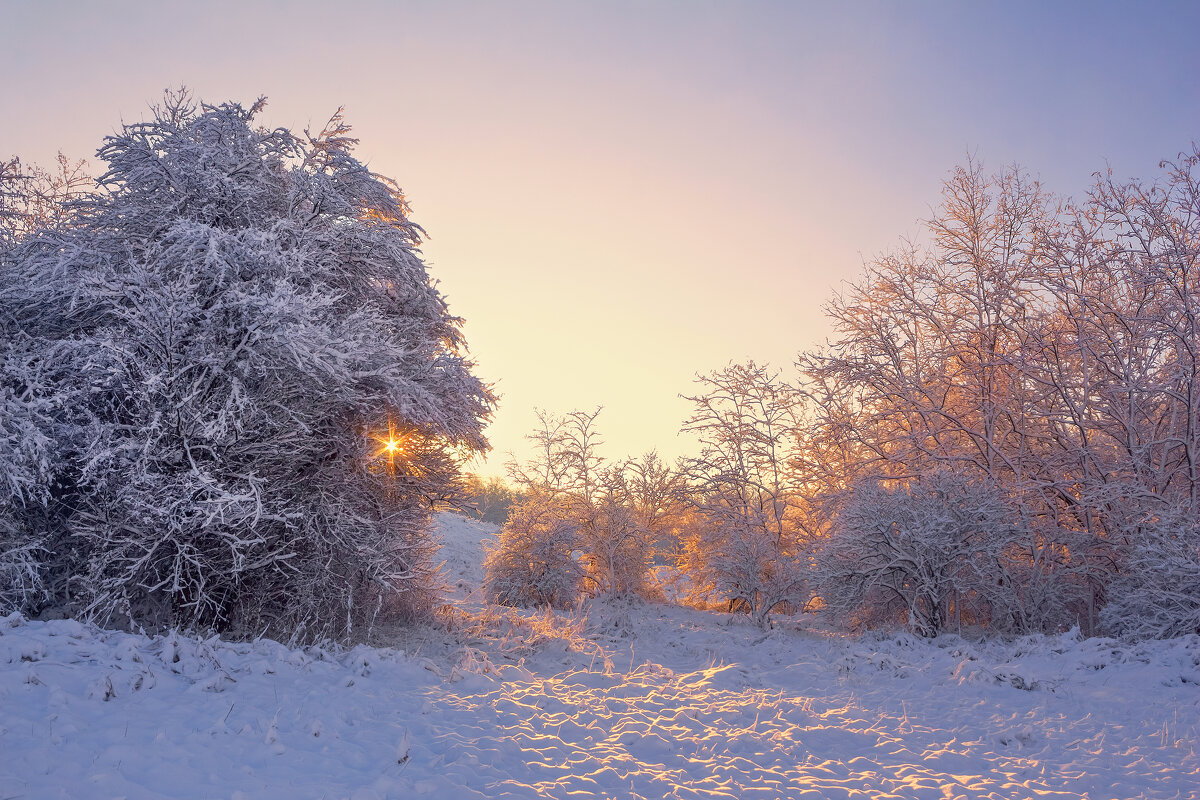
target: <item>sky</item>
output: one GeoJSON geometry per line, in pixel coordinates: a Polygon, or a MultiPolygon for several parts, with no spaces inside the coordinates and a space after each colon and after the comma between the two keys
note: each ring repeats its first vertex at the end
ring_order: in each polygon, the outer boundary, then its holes
{"type": "Polygon", "coordinates": [[[320,126],[341,105],[361,142],[357,154],[377,172],[398,179],[427,238],[423,256],[465,330],[477,371],[502,397],[488,433],[494,449],[479,471],[500,475],[511,452],[524,459],[537,407],[557,412],[605,407],[598,420],[610,459],[655,449],[670,459],[688,452],[692,444],[678,433],[697,374],[751,358],[789,370],[797,353],[820,345],[831,333],[821,306],[871,258],[918,232],[938,202],[941,180],[971,152],[989,168],[1018,163],[1056,193],[1081,196],[1097,170],[1144,178],[1200,137],[1200,2],[615,2],[24,2],[0,0],[6,35],[0,59],[0,155],[49,164],[56,152],[87,159],[122,122],[138,121],[166,88],[186,85],[207,102],[268,100],[263,122],[296,130],[320,126]]]}

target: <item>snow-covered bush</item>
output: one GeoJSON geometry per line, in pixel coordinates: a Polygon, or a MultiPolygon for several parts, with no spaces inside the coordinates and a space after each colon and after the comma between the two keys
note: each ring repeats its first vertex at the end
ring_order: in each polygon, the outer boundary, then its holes
{"type": "MultiPolygon", "coordinates": [[[[47,554],[44,534],[30,530],[24,518],[30,510],[42,507],[48,499],[52,443],[50,401],[41,388],[40,365],[44,358],[35,342],[12,323],[5,312],[12,308],[17,287],[0,279],[0,614],[12,612],[33,613],[46,598],[45,574],[47,554]]],[[[13,249],[29,225],[36,184],[17,159],[0,163],[0,275],[11,259],[13,249]]]]}
{"type": "Polygon", "coordinates": [[[1200,632],[1200,526],[1184,511],[1176,510],[1145,522],[1128,533],[1134,542],[1124,559],[1121,571],[1108,587],[1108,601],[1100,611],[1101,625],[1114,634],[1134,639],[1165,638],[1200,632]]]}
{"type": "Polygon", "coordinates": [[[781,549],[773,539],[764,535],[758,526],[738,524],[737,519],[726,519],[722,525],[706,520],[699,522],[686,538],[677,562],[692,588],[690,600],[702,603],[706,598],[721,597],[731,611],[748,612],[760,627],[768,627],[771,613],[782,607],[797,611],[809,600],[810,566],[802,551],[781,549]]]}
{"type": "Polygon", "coordinates": [[[94,619],[312,639],[357,637],[378,612],[416,600],[431,568],[427,501],[454,468],[453,451],[484,448],[481,427],[493,400],[487,388],[471,374],[459,328],[417,254],[421,235],[397,186],[359,163],[339,111],[321,134],[300,136],[254,124],[263,105],[203,105],[171,93],[147,122],[125,125],[97,154],[108,165],[96,191],[72,202],[69,222],[21,238],[0,266],[5,331],[32,341],[25,376],[6,363],[0,386],[17,386],[17,398],[48,397],[56,453],[49,502],[59,527],[37,531],[58,554],[75,553],[67,568],[79,611],[94,619]]]}
{"type": "Polygon", "coordinates": [[[645,596],[651,594],[648,576],[652,560],[652,536],[648,528],[641,523],[629,496],[623,470],[619,467],[608,471],[603,481],[602,494],[584,509],[584,516],[580,529],[590,591],[594,594],[621,594],[645,596]]]}
{"type": "MultiPolygon", "coordinates": [[[[534,458],[524,464],[510,464],[510,475],[541,513],[558,515],[557,523],[575,531],[578,560],[558,561],[568,571],[563,580],[573,585],[577,568],[584,568],[582,589],[594,596],[605,594],[634,594],[649,598],[660,596],[648,578],[654,555],[654,527],[662,528],[666,501],[663,484],[669,482],[656,456],[610,464],[599,453],[600,440],[596,420],[602,408],[589,412],[575,411],[562,416],[539,409],[539,427],[527,438],[536,446],[534,458]]],[[[551,528],[548,515],[539,524],[544,531],[551,528]]]]}
{"type": "Polygon", "coordinates": [[[817,556],[819,590],[826,607],[834,615],[859,626],[902,621],[922,636],[935,636],[945,628],[952,605],[962,603],[995,576],[982,573],[981,567],[989,562],[980,555],[1011,540],[1008,528],[1011,511],[1001,495],[992,488],[940,469],[906,485],[890,487],[878,480],[865,480],[854,486],[838,511],[830,536],[817,556]]]}
{"type": "Polygon", "coordinates": [[[702,447],[698,456],[684,461],[684,473],[690,485],[685,495],[699,518],[678,559],[679,568],[688,574],[696,590],[718,596],[732,608],[747,610],[760,626],[767,627],[771,612],[782,605],[797,608],[808,600],[805,553],[807,536],[802,523],[802,494],[796,469],[801,394],[774,369],[752,362],[733,364],[697,379],[704,392],[688,399],[694,404],[694,414],[685,422],[683,430],[696,434],[702,447]]]}
{"type": "Polygon", "coordinates": [[[1077,625],[1093,630],[1088,595],[1104,576],[1100,569],[1088,565],[1089,553],[1095,550],[1095,541],[1083,531],[1047,524],[1045,519],[1022,517],[1012,501],[1005,501],[1009,510],[1005,516],[992,518],[989,533],[980,540],[971,563],[971,571],[961,575],[967,592],[955,598],[971,622],[986,626],[990,630],[1021,634],[1062,632],[1077,625]]]}
{"type": "Polygon", "coordinates": [[[511,509],[508,522],[501,530],[497,547],[488,553],[485,561],[486,585],[489,596],[497,603],[513,606],[529,606],[550,605],[558,607],[570,607],[581,595],[585,571],[576,555],[580,545],[578,514],[569,498],[542,493],[534,493],[511,509]]]}
{"type": "MultiPolygon", "coordinates": [[[[18,396],[20,389],[13,382],[0,379],[0,614],[16,611],[27,614],[34,612],[47,597],[45,577],[47,555],[45,535],[31,531],[26,522],[29,506],[39,510],[47,500],[48,492],[49,459],[51,443],[45,432],[47,421],[44,404],[39,398],[18,396]]],[[[12,361],[19,360],[19,349],[10,343],[6,351],[0,348],[0,359],[7,361],[5,375],[18,371],[12,361]]]]}

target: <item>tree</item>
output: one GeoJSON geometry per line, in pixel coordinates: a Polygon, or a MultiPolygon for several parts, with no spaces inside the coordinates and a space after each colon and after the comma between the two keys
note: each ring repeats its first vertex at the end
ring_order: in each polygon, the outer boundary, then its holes
{"type": "MultiPolygon", "coordinates": [[[[497,572],[494,583],[506,586],[504,596],[515,597],[520,594],[515,587],[520,580],[531,581],[524,591],[531,596],[542,596],[539,587],[555,564],[565,571],[559,593],[580,580],[579,591],[587,590],[591,594],[654,594],[647,577],[653,557],[653,535],[643,515],[661,516],[662,510],[639,504],[635,487],[661,493],[655,482],[665,480],[656,461],[648,462],[649,471],[633,472],[627,461],[609,465],[598,450],[602,443],[596,422],[601,407],[590,412],[576,411],[561,415],[538,410],[538,427],[527,438],[536,445],[536,455],[526,463],[510,463],[510,474],[525,496],[511,508],[509,524],[502,530],[500,551],[488,561],[497,572]],[[572,535],[573,558],[550,560],[528,556],[524,560],[537,568],[522,568],[519,553],[528,553],[534,548],[557,553],[568,529],[572,535]]],[[[655,494],[644,494],[645,502],[660,504],[665,500],[655,494]]]]}
{"type": "Polygon", "coordinates": [[[1005,594],[1003,575],[991,569],[1009,540],[1011,511],[1000,494],[983,481],[964,480],[961,475],[942,470],[891,487],[878,480],[865,479],[855,486],[841,505],[833,529],[818,556],[819,587],[827,608],[837,616],[859,625],[899,618],[922,636],[935,636],[945,629],[951,611],[960,612],[964,601],[989,599],[998,592],[993,588],[999,576],[999,594],[1005,594]]]}
{"type": "Polygon", "coordinates": [[[37,231],[43,231],[62,222],[71,210],[70,201],[83,196],[96,184],[87,171],[87,161],[72,161],[60,152],[57,157],[53,173],[33,165],[25,166],[17,156],[0,162],[0,248],[13,245],[18,240],[37,231]]]}
{"type": "Polygon", "coordinates": [[[1151,516],[1140,520],[1139,530],[1130,532],[1133,543],[1122,559],[1122,569],[1109,587],[1110,600],[1101,610],[1101,622],[1108,632],[1135,639],[1172,637],[1200,633],[1200,527],[1190,509],[1164,508],[1161,516],[1151,516]]]}
{"type": "Polygon", "coordinates": [[[500,526],[506,523],[513,505],[522,499],[502,478],[495,476],[484,478],[478,475],[469,475],[465,481],[464,496],[466,512],[481,520],[500,526]]]}
{"type": "MultiPolygon", "coordinates": [[[[0,322],[0,396],[0,614],[12,611],[31,613],[52,595],[47,581],[48,533],[28,524],[29,518],[38,516],[50,496],[52,467],[54,455],[52,400],[38,391],[47,354],[38,341],[0,322]]],[[[60,155],[61,177],[53,178],[42,170],[26,168],[16,157],[0,163],[0,276],[11,261],[16,245],[33,231],[58,223],[63,215],[62,202],[79,188],[82,165],[71,165],[60,155]]],[[[20,291],[17,285],[0,279],[0,312],[9,308],[20,291]]]]}
{"type": "Polygon", "coordinates": [[[563,415],[540,409],[534,410],[539,424],[526,438],[535,446],[535,454],[531,459],[523,463],[510,459],[508,469],[510,477],[517,486],[527,490],[551,494],[574,494],[589,504],[596,490],[605,459],[597,452],[602,443],[595,422],[603,408],[598,407],[591,412],[573,411],[563,415]]]}
{"type": "Polygon", "coordinates": [[[568,607],[580,597],[585,572],[576,555],[580,545],[576,511],[571,498],[535,491],[511,510],[508,522],[501,531],[497,547],[488,552],[485,559],[486,585],[489,594],[496,603],[513,606],[542,606],[568,607]]]}
{"type": "Polygon", "coordinates": [[[617,464],[603,470],[590,500],[577,498],[576,508],[579,514],[581,542],[592,594],[618,594],[647,596],[650,592],[647,577],[652,558],[652,535],[650,530],[639,518],[630,486],[627,464],[617,464]]]}
{"type": "Polygon", "coordinates": [[[48,536],[31,528],[24,518],[36,513],[49,497],[53,443],[48,432],[52,429],[51,406],[43,399],[22,394],[21,384],[37,380],[36,368],[30,364],[33,359],[25,341],[13,340],[0,347],[0,427],[0,614],[15,611],[29,613],[48,598],[45,570],[48,536]]]}
{"type": "Polygon", "coordinates": [[[506,466],[511,480],[515,485],[528,491],[538,491],[553,495],[565,491],[569,480],[568,473],[570,468],[565,448],[566,436],[565,429],[566,419],[543,409],[534,409],[539,425],[533,432],[524,437],[534,445],[535,455],[525,462],[519,462],[510,452],[510,459],[506,466]]]}
{"type": "Polygon", "coordinates": [[[656,559],[664,558],[678,551],[680,534],[679,525],[684,509],[685,484],[681,472],[664,462],[652,449],[637,459],[631,459],[625,466],[630,503],[635,519],[650,535],[652,548],[656,559]]]}
{"type": "Polygon", "coordinates": [[[703,589],[725,597],[733,608],[742,604],[762,627],[768,626],[770,613],[782,604],[801,605],[807,600],[805,539],[796,519],[800,495],[792,463],[795,457],[796,425],[800,397],[795,388],[780,380],[779,372],[752,362],[732,365],[697,379],[705,391],[689,398],[697,408],[682,430],[698,434],[701,446],[700,456],[684,462],[684,473],[690,485],[689,498],[705,521],[685,546],[680,566],[694,577],[703,589]]]}
{"type": "Polygon", "coordinates": [[[67,223],[40,228],[8,249],[0,285],[11,287],[0,316],[6,339],[32,342],[23,372],[6,363],[3,379],[28,404],[49,403],[55,451],[48,504],[53,525],[40,524],[56,552],[56,570],[69,572],[71,596],[58,598],[92,619],[309,639],[357,637],[382,609],[420,608],[431,567],[427,509],[457,465],[453,456],[487,447],[481,430],[494,401],[488,388],[472,375],[459,327],[418,256],[422,230],[409,220],[407,202],[394,181],[372,173],[351,154],[356,143],[339,110],[321,132],[302,136],[254,124],[265,103],[209,105],[170,92],[148,121],[123,126],[97,153],[107,167],[97,190],[67,203],[67,223]]]}
{"type": "MultiPolygon", "coordinates": [[[[815,416],[814,436],[802,459],[807,483],[824,483],[817,506],[866,478],[918,485],[931,473],[946,469],[1005,498],[1007,509],[989,558],[1004,592],[978,590],[973,609],[987,625],[1014,631],[1050,630],[1077,623],[1089,632],[1097,628],[1097,606],[1107,602],[1129,609],[1147,583],[1153,552],[1175,553],[1161,569],[1186,572],[1200,487],[1200,191],[1200,153],[1194,144],[1153,181],[1120,182],[1103,173],[1082,201],[1055,203],[1016,168],[988,176],[974,162],[954,171],[944,185],[942,205],[928,223],[928,243],[906,246],[869,264],[865,278],[829,304],[838,335],[826,349],[800,359],[815,416]],[[1156,520],[1174,519],[1181,538],[1164,537],[1156,520]]],[[[1190,612],[1180,611],[1185,630],[1190,612]]]]}
{"type": "Polygon", "coordinates": [[[0,249],[10,247],[19,236],[20,228],[25,216],[23,210],[28,195],[26,185],[29,177],[23,173],[20,160],[14,157],[6,161],[0,160],[0,249]]]}

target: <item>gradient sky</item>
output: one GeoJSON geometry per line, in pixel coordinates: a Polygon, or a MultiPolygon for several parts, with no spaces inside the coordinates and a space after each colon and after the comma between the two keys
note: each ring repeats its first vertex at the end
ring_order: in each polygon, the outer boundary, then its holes
{"type": "Polygon", "coordinates": [[[1019,162],[1057,193],[1081,194],[1106,164],[1121,176],[1145,176],[1200,137],[1200,3],[793,3],[673,2],[85,3],[0,1],[5,38],[0,56],[0,153],[47,164],[57,151],[88,158],[121,120],[136,121],[167,86],[187,85],[209,102],[269,97],[266,124],[317,128],[341,104],[362,142],[357,155],[402,184],[429,238],[424,255],[464,326],[480,375],[496,383],[503,402],[489,431],[495,450],[483,471],[500,473],[508,450],[521,452],[537,406],[560,412],[602,405],[607,455],[618,457],[655,447],[671,458],[689,448],[677,432],[695,374],[750,357],[782,366],[829,335],[821,304],[869,258],[916,231],[938,199],[940,180],[971,150],[990,167],[1019,162]]]}

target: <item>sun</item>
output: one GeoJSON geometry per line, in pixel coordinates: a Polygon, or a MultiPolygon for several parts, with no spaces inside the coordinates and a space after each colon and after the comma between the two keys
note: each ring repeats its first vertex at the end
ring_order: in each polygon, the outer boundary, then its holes
{"type": "Polygon", "coordinates": [[[405,436],[397,432],[394,422],[389,419],[387,435],[371,436],[380,446],[372,456],[376,459],[386,459],[390,468],[394,468],[396,458],[401,457],[405,454],[405,436]]]}

